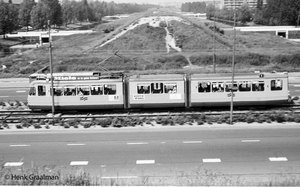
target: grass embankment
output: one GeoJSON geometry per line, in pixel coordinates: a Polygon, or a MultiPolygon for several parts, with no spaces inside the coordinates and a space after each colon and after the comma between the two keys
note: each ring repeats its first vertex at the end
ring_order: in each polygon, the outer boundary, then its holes
{"type": "MultiPolygon", "coordinates": [[[[129,18],[124,18],[109,23],[101,24],[94,29],[96,32],[90,34],[61,37],[53,42],[53,55],[54,72],[69,71],[89,71],[102,70],[98,63],[107,59],[101,66],[111,70],[127,70],[133,73],[158,73],[175,72],[182,73],[190,72],[207,73],[212,71],[211,67],[213,59],[213,30],[211,29],[212,23],[207,20],[200,20],[196,18],[186,18],[179,14],[159,9],[161,10],[152,10],[145,13],[132,14],[129,18]],[[167,54],[165,43],[166,31],[161,27],[157,28],[144,25],[139,26],[103,47],[100,47],[104,42],[112,38],[118,33],[122,31],[129,25],[140,18],[146,16],[164,16],[164,15],[181,17],[191,24],[190,25],[176,21],[171,21],[171,26],[178,44],[182,47],[182,52],[177,52],[174,50],[167,54]],[[109,33],[102,32],[104,29],[113,27],[115,29],[109,33]],[[183,69],[184,66],[190,65],[194,65],[192,70],[183,69]],[[113,55],[117,50],[123,58],[113,55]]],[[[255,70],[272,71],[272,70],[283,71],[298,71],[300,60],[300,44],[295,43],[267,33],[249,33],[237,31],[236,38],[236,72],[247,72],[255,70]]],[[[49,57],[47,45],[37,49],[31,50],[0,59],[0,64],[6,65],[7,69],[5,69],[1,75],[3,77],[22,76],[32,73],[41,68],[49,64],[49,57]],[[36,60],[31,66],[28,62],[36,60]]],[[[220,26],[217,24],[218,30],[215,43],[216,54],[217,72],[231,72],[233,35],[231,31],[221,32],[220,26]]]]}

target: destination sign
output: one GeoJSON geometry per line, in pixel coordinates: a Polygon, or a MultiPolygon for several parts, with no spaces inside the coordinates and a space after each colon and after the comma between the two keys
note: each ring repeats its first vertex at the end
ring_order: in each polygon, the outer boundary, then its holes
{"type": "Polygon", "coordinates": [[[84,80],[97,80],[101,79],[97,76],[54,76],[54,80],[57,81],[69,81],[84,80]]]}

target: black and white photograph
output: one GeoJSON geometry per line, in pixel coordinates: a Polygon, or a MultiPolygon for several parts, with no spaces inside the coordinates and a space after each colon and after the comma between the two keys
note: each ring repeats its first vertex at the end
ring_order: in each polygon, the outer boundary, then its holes
{"type": "Polygon", "coordinates": [[[82,0],[0,0],[0,186],[212,186],[282,186],[295,187],[300,185],[300,0],[82,0]]]}

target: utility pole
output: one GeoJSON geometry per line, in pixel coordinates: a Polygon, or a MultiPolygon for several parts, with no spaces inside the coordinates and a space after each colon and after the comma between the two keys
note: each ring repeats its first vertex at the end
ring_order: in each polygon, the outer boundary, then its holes
{"type": "Polygon", "coordinates": [[[232,66],[232,75],[231,96],[230,113],[230,125],[234,124],[233,123],[233,100],[234,94],[233,89],[234,81],[234,77],[235,61],[235,45],[236,31],[236,27],[235,29],[236,25],[236,0],[234,0],[234,25],[233,30],[234,34],[233,39],[233,49],[232,66]]]}
{"type": "Polygon", "coordinates": [[[52,56],[52,51],[51,36],[51,29],[50,20],[48,20],[49,36],[49,51],[50,67],[50,75],[51,85],[50,92],[52,99],[52,109],[53,123],[54,126],[54,116],[55,112],[54,101],[54,90],[53,86],[54,88],[53,81],[53,71],[52,56]]]}
{"type": "Polygon", "coordinates": [[[215,42],[216,28],[215,20],[216,10],[215,0],[214,1],[214,30],[213,45],[213,73],[216,73],[216,63],[215,48],[215,42]]]}

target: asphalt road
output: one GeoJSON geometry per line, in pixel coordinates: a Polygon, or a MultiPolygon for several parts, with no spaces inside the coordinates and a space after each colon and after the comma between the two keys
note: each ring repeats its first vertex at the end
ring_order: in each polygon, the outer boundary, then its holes
{"type": "Polygon", "coordinates": [[[208,171],[221,173],[231,177],[244,177],[254,183],[260,178],[265,179],[274,175],[295,174],[300,178],[300,125],[275,125],[217,126],[186,127],[150,128],[145,127],[133,129],[128,128],[120,129],[85,130],[77,131],[58,131],[12,132],[0,132],[0,157],[4,158],[6,167],[19,168],[15,164],[29,169],[32,165],[45,166],[57,169],[71,170],[75,168],[83,168],[94,176],[99,176],[103,178],[138,178],[144,176],[155,178],[163,177],[176,178],[180,173],[191,174],[197,167],[208,171]]]}
{"type": "MultiPolygon", "coordinates": [[[[6,102],[9,101],[23,101],[23,102],[27,101],[27,97],[29,89],[28,87],[29,85],[29,80],[26,78],[14,78],[10,79],[0,79],[0,101],[6,102]]],[[[300,73],[290,73],[289,76],[289,85],[290,95],[293,96],[300,96],[300,73]]]]}

